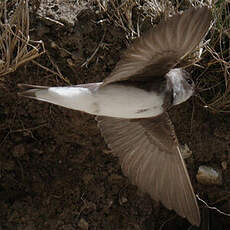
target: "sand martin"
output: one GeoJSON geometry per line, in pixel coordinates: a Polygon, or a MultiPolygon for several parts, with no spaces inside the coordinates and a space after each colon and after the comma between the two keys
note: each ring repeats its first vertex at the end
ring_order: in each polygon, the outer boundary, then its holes
{"type": "Polygon", "coordinates": [[[95,115],[103,137],[115,156],[119,158],[123,172],[129,179],[143,191],[149,194],[154,200],[159,201],[169,209],[175,210],[177,214],[188,219],[191,224],[199,226],[200,222],[200,214],[198,205],[180,149],[173,125],[169,118],[167,111],[173,106],[184,102],[193,95],[195,87],[189,73],[181,68],[175,68],[178,63],[199,44],[209,29],[211,22],[211,11],[206,7],[200,8],[190,8],[182,14],[177,14],[162,22],[138,39],[130,46],[109,76],[102,82],[63,87],[48,87],[20,84],[21,88],[26,90],[19,95],[51,103],[75,110],[83,111],[87,113],[95,115]]]}

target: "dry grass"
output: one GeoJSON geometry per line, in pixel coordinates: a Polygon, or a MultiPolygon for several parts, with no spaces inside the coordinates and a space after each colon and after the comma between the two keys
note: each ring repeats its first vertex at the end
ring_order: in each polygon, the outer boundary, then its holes
{"type": "Polygon", "coordinates": [[[1,1],[0,4],[0,50],[1,54],[0,65],[0,80],[3,80],[2,76],[14,71],[21,65],[34,59],[41,55],[44,51],[44,47],[42,41],[31,41],[29,34],[29,13],[28,0],[21,0],[17,1],[11,1],[8,4],[7,1],[1,1]],[[14,11],[12,15],[8,10],[9,4],[14,5],[12,4],[18,5],[14,11]]]}
{"type": "Polygon", "coordinates": [[[212,5],[213,14],[215,19],[215,22],[210,32],[210,41],[206,48],[206,53],[201,64],[204,68],[200,75],[199,80],[199,88],[203,89],[203,92],[200,93],[200,98],[205,107],[215,112],[230,112],[230,74],[229,70],[230,66],[230,32],[230,5],[225,1],[218,1],[217,3],[212,5]]]}
{"type": "Polygon", "coordinates": [[[98,6],[100,11],[105,13],[107,15],[109,23],[113,24],[118,27],[124,30],[128,39],[130,38],[133,39],[140,36],[140,31],[144,21],[149,20],[153,24],[153,22],[161,17],[167,17],[170,15],[175,13],[175,9],[170,1],[162,1],[150,0],[146,1],[136,0],[124,0],[126,1],[112,0],[108,1],[102,0],[95,0],[98,6]]]}

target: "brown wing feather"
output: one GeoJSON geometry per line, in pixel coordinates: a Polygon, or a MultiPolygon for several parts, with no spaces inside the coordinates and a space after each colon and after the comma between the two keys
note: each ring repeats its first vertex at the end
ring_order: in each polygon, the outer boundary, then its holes
{"type": "Polygon", "coordinates": [[[185,217],[194,225],[200,225],[200,215],[198,206],[185,164],[181,156],[173,126],[167,114],[166,113],[156,118],[133,120],[113,118],[109,117],[97,117],[98,124],[105,139],[108,145],[112,150],[114,155],[119,157],[122,169],[125,175],[130,179],[132,183],[136,185],[142,190],[150,195],[155,201],[160,201],[169,209],[175,210],[180,216],[185,217]]]}
{"type": "Polygon", "coordinates": [[[151,30],[143,36],[136,40],[126,52],[111,74],[104,80],[104,85],[114,82],[127,80],[128,79],[135,81],[136,80],[145,80],[152,77],[162,77],[179,62],[179,60],[193,50],[200,42],[209,29],[211,21],[211,11],[206,7],[201,8],[191,8],[187,10],[181,15],[176,15],[161,23],[154,29],[151,30]]]}

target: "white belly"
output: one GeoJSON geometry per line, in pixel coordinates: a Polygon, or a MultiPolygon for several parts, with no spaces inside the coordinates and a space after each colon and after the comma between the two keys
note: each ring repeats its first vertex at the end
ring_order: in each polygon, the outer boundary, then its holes
{"type": "Polygon", "coordinates": [[[162,105],[163,103],[163,96],[159,95],[152,92],[147,92],[144,90],[129,86],[123,86],[119,84],[114,84],[103,87],[98,87],[103,83],[96,83],[96,87],[92,88],[88,87],[84,87],[80,85],[71,87],[51,87],[47,89],[32,89],[36,96],[36,99],[48,102],[65,107],[76,110],[84,111],[85,112],[96,115],[116,117],[123,118],[143,118],[155,116],[160,115],[163,111],[162,105]]]}
{"type": "Polygon", "coordinates": [[[157,116],[163,112],[162,103],[163,105],[163,97],[152,92],[148,92],[144,90],[136,88],[129,86],[124,86],[113,84],[100,88],[94,93],[95,99],[98,106],[97,114],[95,115],[100,115],[116,117],[123,118],[139,118],[157,116]]]}

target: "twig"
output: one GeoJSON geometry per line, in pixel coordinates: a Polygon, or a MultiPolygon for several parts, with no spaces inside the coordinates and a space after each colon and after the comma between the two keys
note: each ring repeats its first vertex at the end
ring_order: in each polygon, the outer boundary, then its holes
{"type": "Polygon", "coordinates": [[[58,21],[48,17],[45,17],[43,18],[58,25],[63,26],[64,26],[64,24],[58,21]]]}
{"type": "Polygon", "coordinates": [[[217,207],[210,206],[202,199],[197,195],[196,196],[199,201],[200,201],[204,204],[205,204],[206,207],[210,209],[214,210],[223,215],[230,217],[230,214],[223,212],[216,208],[217,207]]]}
{"type": "Polygon", "coordinates": [[[100,47],[102,47],[103,42],[105,35],[105,33],[104,33],[102,38],[100,42],[91,56],[88,58],[87,59],[81,66],[82,67],[86,66],[86,68],[89,63],[91,61],[98,51],[100,47]]]}

